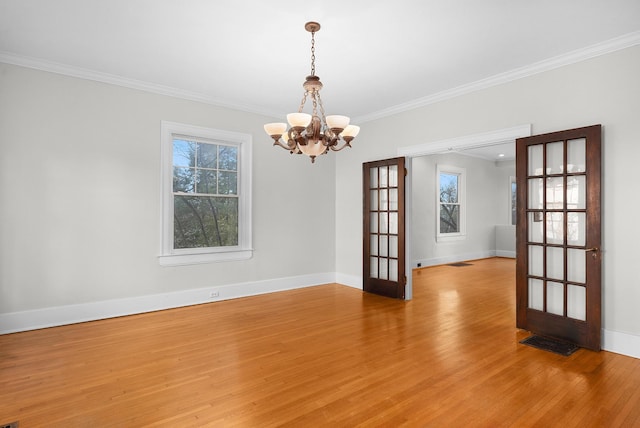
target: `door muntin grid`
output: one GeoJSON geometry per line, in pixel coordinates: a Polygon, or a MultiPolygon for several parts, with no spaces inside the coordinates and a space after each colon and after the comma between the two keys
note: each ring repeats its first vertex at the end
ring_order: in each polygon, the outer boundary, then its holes
{"type": "Polygon", "coordinates": [[[383,166],[370,168],[370,207],[369,211],[370,221],[369,231],[370,249],[370,277],[383,280],[398,281],[399,273],[398,257],[399,253],[399,214],[398,165],[387,165],[383,166]]]}
{"type": "Polygon", "coordinates": [[[586,194],[586,138],[575,139],[528,145],[526,218],[527,222],[527,273],[528,309],[534,310],[582,321],[586,321],[586,265],[587,261],[586,246],[586,194]]]}

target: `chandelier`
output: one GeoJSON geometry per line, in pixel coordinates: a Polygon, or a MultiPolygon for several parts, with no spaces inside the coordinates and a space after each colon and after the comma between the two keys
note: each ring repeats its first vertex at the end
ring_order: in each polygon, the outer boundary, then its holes
{"type": "Polygon", "coordinates": [[[351,142],[357,135],[360,129],[357,125],[349,125],[350,118],[342,115],[333,115],[325,116],[325,111],[320,95],[320,91],[323,86],[319,77],[315,75],[315,33],[320,30],[320,24],[316,22],[306,22],[305,28],[311,35],[311,73],[302,85],[305,91],[297,113],[291,113],[286,116],[290,127],[287,131],[287,123],[270,123],[264,125],[265,132],[274,140],[273,146],[277,145],[287,150],[292,154],[303,154],[311,157],[311,163],[315,162],[316,156],[328,153],[328,150],[339,151],[346,147],[351,147],[351,142]],[[312,114],[304,113],[303,110],[308,98],[312,101],[312,114]]]}

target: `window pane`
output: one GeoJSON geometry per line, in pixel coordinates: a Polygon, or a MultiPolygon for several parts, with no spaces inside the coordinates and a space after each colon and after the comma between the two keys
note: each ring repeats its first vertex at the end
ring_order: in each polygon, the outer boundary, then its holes
{"type": "Polygon", "coordinates": [[[459,205],[445,204],[440,204],[440,233],[459,233],[459,220],[460,214],[459,205]]]}
{"type": "Polygon", "coordinates": [[[547,284],[547,312],[558,315],[564,315],[564,285],[560,283],[548,281],[547,284]]]}
{"type": "Polygon", "coordinates": [[[218,168],[223,170],[236,171],[237,169],[238,156],[237,147],[227,146],[220,145],[219,148],[219,164],[218,168]]]}
{"type": "Polygon", "coordinates": [[[178,139],[173,139],[173,166],[195,166],[195,161],[196,143],[184,140],[178,139]]]}
{"type": "Polygon", "coordinates": [[[540,145],[532,145],[528,147],[528,167],[527,172],[529,176],[537,176],[543,174],[543,145],[539,144],[540,145]]]}
{"type": "Polygon", "coordinates": [[[224,172],[220,171],[218,174],[218,194],[224,195],[233,194],[237,194],[237,172],[224,172]]]}
{"type": "Polygon", "coordinates": [[[547,174],[556,174],[564,172],[564,144],[561,140],[560,142],[548,143],[546,146],[546,170],[547,174]]]}
{"type": "Polygon", "coordinates": [[[389,167],[389,187],[397,187],[398,185],[398,169],[397,165],[393,165],[389,167]]]}
{"type": "Polygon", "coordinates": [[[215,170],[197,170],[197,182],[196,193],[211,194],[217,194],[217,175],[215,170]]]}
{"type": "Polygon", "coordinates": [[[454,174],[440,173],[440,202],[449,203],[458,203],[458,175],[454,174]]]}
{"type": "Polygon", "coordinates": [[[516,225],[517,221],[517,209],[516,205],[517,199],[517,191],[516,182],[512,180],[511,185],[511,223],[512,225],[516,225]]]}
{"type": "Polygon", "coordinates": [[[186,167],[173,167],[173,192],[184,192],[193,193],[195,190],[195,169],[186,167]]]}
{"type": "Polygon", "coordinates": [[[198,143],[197,148],[197,168],[217,168],[217,146],[213,144],[202,143],[198,143]]]}
{"type": "Polygon", "coordinates": [[[238,199],[202,196],[189,196],[175,195],[174,200],[174,248],[195,248],[238,245],[238,199]]]}

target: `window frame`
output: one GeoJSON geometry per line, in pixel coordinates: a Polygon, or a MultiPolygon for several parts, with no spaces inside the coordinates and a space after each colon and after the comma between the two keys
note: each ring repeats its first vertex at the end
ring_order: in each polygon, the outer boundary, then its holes
{"type": "Polygon", "coordinates": [[[442,242],[460,240],[466,239],[466,169],[449,165],[436,164],[436,193],[435,197],[436,205],[436,242],[442,242]],[[459,232],[443,233],[440,232],[440,215],[442,202],[440,200],[440,178],[441,174],[458,175],[458,202],[460,215],[459,222],[459,232]]]}
{"type": "Polygon", "coordinates": [[[165,266],[185,265],[226,261],[243,260],[251,258],[253,254],[252,241],[251,177],[252,165],[252,135],[167,121],[161,121],[161,253],[158,258],[160,265],[165,266]],[[202,142],[237,146],[238,152],[238,245],[234,246],[190,248],[174,249],[174,203],[173,180],[173,143],[174,137],[180,137],[202,142]]]}

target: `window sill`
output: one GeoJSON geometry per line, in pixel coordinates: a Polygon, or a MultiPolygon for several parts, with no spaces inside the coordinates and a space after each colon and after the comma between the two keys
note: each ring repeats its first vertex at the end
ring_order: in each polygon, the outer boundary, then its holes
{"type": "Polygon", "coordinates": [[[436,238],[436,242],[443,242],[458,241],[465,240],[466,238],[466,234],[452,234],[450,235],[437,235],[436,238]]]}
{"type": "Polygon", "coordinates": [[[243,250],[219,252],[192,254],[175,254],[158,256],[158,261],[161,266],[177,266],[199,264],[232,261],[246,260],[252,257],[253,250],[249,249],[250,250],[243,250]]]}

